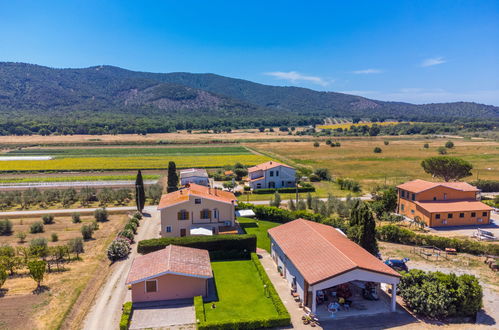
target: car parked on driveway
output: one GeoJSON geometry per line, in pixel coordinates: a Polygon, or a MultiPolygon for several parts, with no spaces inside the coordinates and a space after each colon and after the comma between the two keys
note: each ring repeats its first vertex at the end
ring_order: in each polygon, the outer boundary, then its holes
{"type": "Polygon", "coordinates": [[[409,271],[408,266],[407,268],[406,262],[409,261],[409,258],[404,258],[402,259],[386,259],[384,263],[393,269],[397,271],[409,271]]]}

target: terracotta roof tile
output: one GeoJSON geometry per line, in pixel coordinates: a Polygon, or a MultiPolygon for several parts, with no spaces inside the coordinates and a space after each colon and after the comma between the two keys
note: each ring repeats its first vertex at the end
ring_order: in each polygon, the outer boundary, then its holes
{"type": "Polygon", "coordinates": [[[170,245],[163,249],[144,255],[137,256],[133,262],[127,278],[126,284],[130,284],[139,282],[166,274],[172,274],[210,278],[212,277],[212,272],[208,250],[172,245],[170,245]]]}
{"type": "Polygon", "coordinates": [[[412,181],[411,181],[398,185],[397,188],[403,189],[414,193],[418,193],[438,186],[448,187],[449,188],[464,191],[479,191],[477,188],[465,182],[433,182],[417,179],[412,181]]]}
{"type": "Polygon", "coordinates": [[[481,211],[485,211],[493,209],[493,208],[479,201],[461,200],[454,200],[450,201],[420,201],[414,202],[418,205],[427,211],[432,213],[439,212],[452,212],[481,211]]]}
{"type": "Polygon", "coordinates": [[[249,173],[260,170],[266,170],[280,166],[288,167],[289,168],[293,168],[291,166],[274,161],[270,161],[248,168],[248,171],[249,173]]]}
{"type": "Polygon", "coordinates": [[[192,183],[184,188],[177,191],[162,195],[158,208],[160,209],[183,202],[188,201],[190,195],[197,197],[205,198],[222,202],[227,203],[231,203],[237,200],[233,193],[192,183]]]}
{"type": "Polygon", "coordinates": [[[299,271],[310,284],[314,284],[357,268],[399,277],[400,275],[364,249],[344,236],[333,227],[326,225],[302,219],[298,219],[293,221],[273,228],[268,231],[271,236],[299,271]]]}

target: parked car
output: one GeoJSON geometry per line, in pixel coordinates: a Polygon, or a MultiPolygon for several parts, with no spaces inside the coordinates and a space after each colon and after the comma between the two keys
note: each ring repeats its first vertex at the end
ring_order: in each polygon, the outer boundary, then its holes
{"type": "Polygon", "coordinates": [[[397,271],[409,271],[408,266],[407,268],[406,262],[409,261],[409,258],[404,258],[402,259],[386,259],[384,263],[393,269],[397,271]]]}

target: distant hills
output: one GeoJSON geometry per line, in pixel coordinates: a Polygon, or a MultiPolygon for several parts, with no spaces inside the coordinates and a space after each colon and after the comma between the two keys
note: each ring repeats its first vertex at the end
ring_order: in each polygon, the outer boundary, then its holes
{"type": "MultiPolygon", "coordinates": [[[[116,124],[121,133],[125,124],[136,127],[142,122],[149,132],[152,124],[155,131],[178,128],[192,128],[229,127],[316,123],[327,117],[350,117],[428,121],[499,119],[499,107],[468,102],[443,103],[420,105],[398,102],[388,102],[373,100],[358,96],[332,92],[320,92],[305,88],[272,86],[211,74],[175,73],[155,73],[137,72],[111,66],[101,66],[79,69],[57,69],[22,63],[0,62],[0,120],[23,127],[26,120],[33,121],[38,129],[45,127],[49,128],[57,122],[62,122],[61,116],[65,117],[65,126],[74,131],[79,126],[88,128],[92,125],[108,129],[116,124]]],[[[32,124],[30,130],[35,129],[32,124]]]]}

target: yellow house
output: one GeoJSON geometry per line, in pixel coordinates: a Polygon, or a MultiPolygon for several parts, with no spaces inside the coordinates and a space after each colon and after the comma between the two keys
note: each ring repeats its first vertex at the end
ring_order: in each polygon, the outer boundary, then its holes
{"type": "Polygon", "coordinates": [[[491,207],[477,200],[477,196],[479,189],[465,182],[431,182],[417,179],[397,186],[398,192],[398,203],[397,207],[398,213],[412,219],[420,218],[428,227],[472,225],[477,225],[488,224],[490,220],[491,207]]]}
{"type": "Polygon", "coordinates": [[[163,195],[160,201],[158,208],[160,212],[161,222],[161,229],[160,233],[161,237],[173,237],[193,235],[209,235],[225,233],[232,233],[236,230],[235,225],[235,208],[236,198],[233,193],[191,183],[184,188],[174,192],[163,195]]]}

